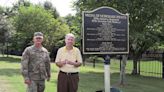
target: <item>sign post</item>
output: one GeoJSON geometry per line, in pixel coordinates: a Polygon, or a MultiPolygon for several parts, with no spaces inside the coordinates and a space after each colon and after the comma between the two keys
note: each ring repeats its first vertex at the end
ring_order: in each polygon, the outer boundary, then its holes
{"type": "Polygon", "coordinates": [[[105,92],[110,92],[110,56],[108,55],[106,55],[104,59],[105,60],[104,63],[104,82],[105,88],[105,92]]]}
{"type": "Polygon", "coordinates": [[[84,11],[83,14],[83,53],[86,54],[102,54],[107,56],[105,57],[104,58],[104,74],[105,92],[110,92],[110,56],[108,55],[113,54],[128,54],[129,52],[129,39],[128,20],[128,15],[124,14],[123,14],[119,12],[113,8],[109,7],[101,7],[91,11],[84,11]]]}

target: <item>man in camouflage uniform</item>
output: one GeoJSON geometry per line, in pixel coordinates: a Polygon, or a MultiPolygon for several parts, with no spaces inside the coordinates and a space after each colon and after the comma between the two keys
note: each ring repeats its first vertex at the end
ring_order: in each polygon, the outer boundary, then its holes
{"type": "Polygon", "coordinates": [[[24,51],[22,55],[21,67],[21,71],[24,78],[24,83],[27,84],[27,92],[44,92],[45,86],[45,80],[46,78],[48,82],[49,80],[51,75],[50,74],[50,60],[48,51],[42,46],[43,38],[43,34],[40,32],[35,32],[34,35],[33,39],[34,45],[27,47],[24,51]]]}

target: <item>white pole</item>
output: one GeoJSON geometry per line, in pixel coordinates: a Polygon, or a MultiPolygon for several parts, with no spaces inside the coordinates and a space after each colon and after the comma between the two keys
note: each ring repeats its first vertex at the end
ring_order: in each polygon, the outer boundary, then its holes
{"type": "Polygon", "coordinates": [[[104,64],[104,71],[105,69],[104,75],[105,79],[104,77],[104,81],[105,85],[104,83],[105,87],[105,92],[110,92],[110,65],[108,64],[104,64]]]}
{"type": "Polygon", "coordinates": [[[109,55],[105,55],[107,56],[103,59],[105,60],[104,63],[104,82],[105,88],[105,92],[110,92],[110,56],[109,55]]]}

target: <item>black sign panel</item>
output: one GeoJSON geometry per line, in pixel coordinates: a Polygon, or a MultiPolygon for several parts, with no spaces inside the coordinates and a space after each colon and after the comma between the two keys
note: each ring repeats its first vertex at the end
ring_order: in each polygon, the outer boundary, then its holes
{"type": "Polygon", "coordinates": [[[83,14],[83,53],[86,54],[127,54],[129,51],[129,41],[128,20],[128,15],[124,14],[122,14],[116,10],[110,7],[101,7],[91,11],[84,11],[83,14]]]}

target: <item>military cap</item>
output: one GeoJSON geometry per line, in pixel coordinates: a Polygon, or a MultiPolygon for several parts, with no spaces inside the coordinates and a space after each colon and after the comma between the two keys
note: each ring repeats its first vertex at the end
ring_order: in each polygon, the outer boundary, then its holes
{"type": "Polygon", "coordinates": [[[43,38],[43,33],[41,32],[35,32],[34,35],[35,38],[43,38]]]}

